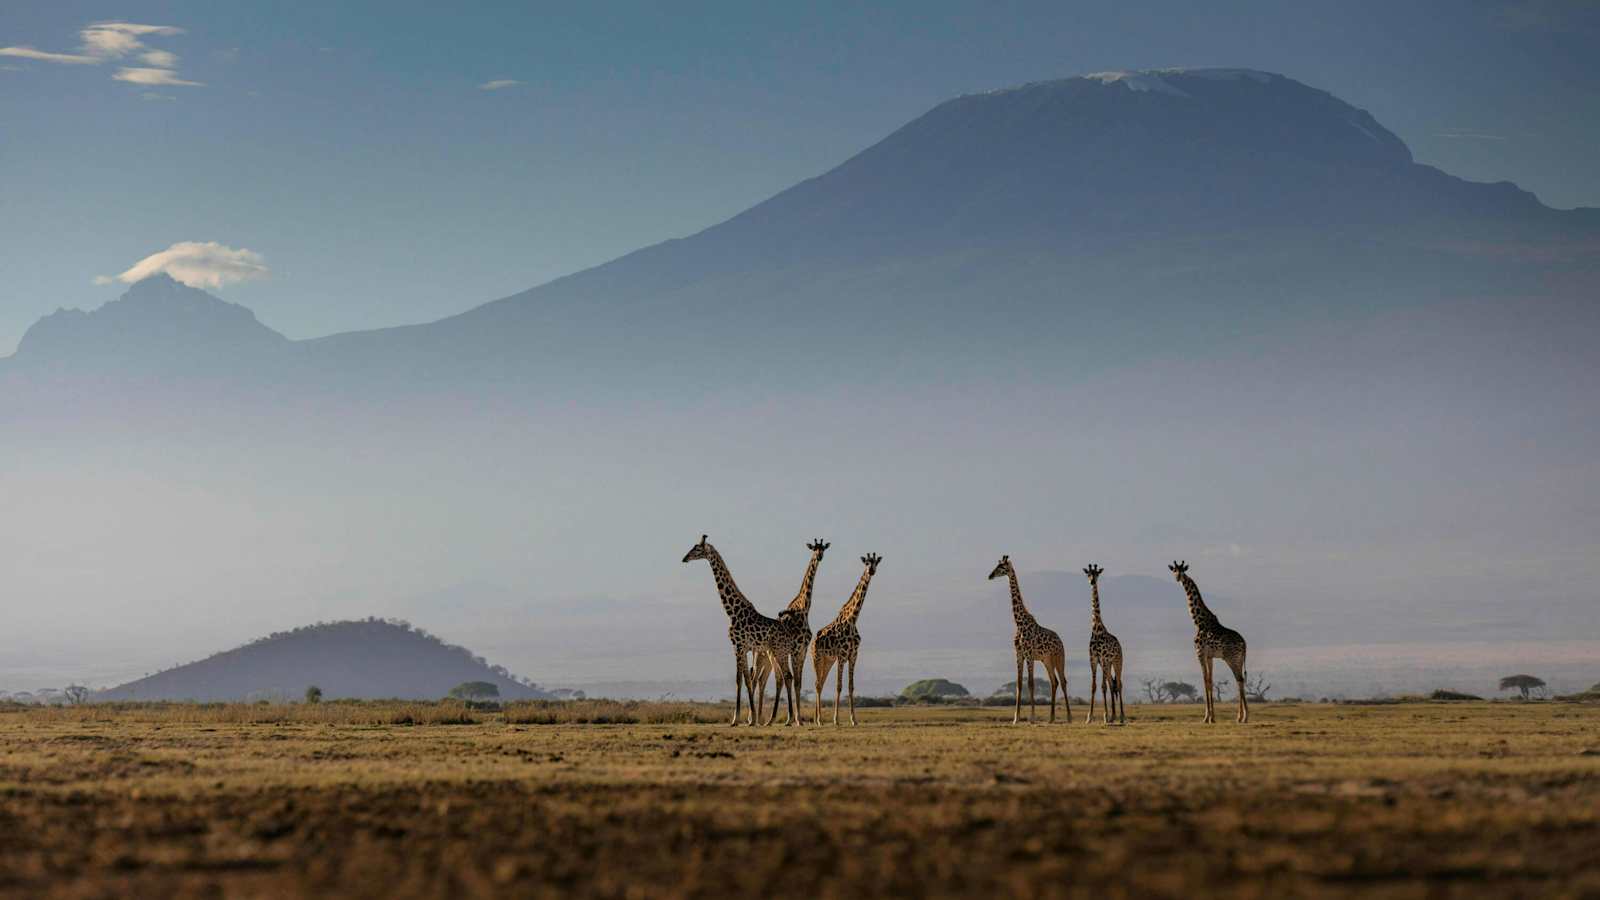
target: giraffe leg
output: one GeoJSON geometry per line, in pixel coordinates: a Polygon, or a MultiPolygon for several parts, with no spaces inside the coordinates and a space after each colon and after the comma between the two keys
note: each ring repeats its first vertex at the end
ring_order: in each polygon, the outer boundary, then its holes
{"type": "Polygon", "coordinates": [[[1213,665],[1212,660],[1209,656],[1202,654],[1200,658],[1201,662],[1203,687],[1205,708],[1204,723],[1214,723],[1213,694],[1213,665]]]}
{"type": "Polygon", "coordinates": [[[1015,683],[1016,689],[1015,695],[1016,699],[1013,724],[1019,724],[1020,720],[1023,665],[1022,657],[1019,651],[1016,663],[1016,679],[1015,683]]]}
{"type": "Polygon", "coordinates": [[[855,657],[852,656],[849,661],[850,670],[849,677],[849,704],[850,720],[852,727],[858,724],[855,716],[854,697],[854,676],[856,665],[855,657]]]}
{"type": "Polygon", "coordinates": [[[1029,707],[1029,724],[1033,723],[1036,715],[1035,662],[1030,659],[1027,664],[1027,668],[1029,697],[1030,702],[1029,707]]]}
{"type": "Polygon", "coordinates": [[[1057,668],[1066,717],[1069,724],[1072,718],[1070,703],[1071,702],[1068,690],[1068,684],[1067,675],[1065,667],[1064,651],[1062,656],[1057,662],[1057,668]]]}
{"type": "Polygon", "coordinates": [[[1234,675],[1238,694],[1237,702],[1238,706],[1236,721],[1242,724],[1247,722],[1249,714],[1247,700],[1245,694],[1245,683],[1246,673],[1242,656],[1237,662],[1230,660],[1228,664],[1234,675]]]}
{"type": "Polygon", "coordinates": [[[792,665],[790,658],[786,658],[784,662],[785,670],[785,676],[788,698],[788,726],[797,727],[801,725],[798,688],[799,678],[792,665]]]}
{"type": "Polygon", "coordinates": [[[735,649],[736,673],[735,677],[736,681],[735,696],[736,706],[732,722],[730,722],[730,726],[738,726],[740,722],[742,700],[745,687],[745,676],[744,655],[742,651],[735,649]]]}
{"type": "Polygon", "coordinates": [[[1125,698],[1123,694],[1122,669],[1120,658],[1115,665],[1115,679],[1114,694],[1118,703],[1118,708],[1119,724],[1126,724],[1125,707],[1125,698]]]}
{"type": "Polygon", "coordinates": [[[1050,684],[1050,716],[1049,721],[1052,725],[1055,721],[1056,699],[1056,693],[1058,678],[1055,670],[1052,664],[1046,664],[1046,672],[1047,678],[1050,684]]]}
{"type": "Polygon", "coordinates": [[[801,647],[791,659],[791,669],[794,673],[795,683],[795,698],[797,718],[796,723],[800,725],[805,725],[801,711],[803,703],[803,681],[804,661],[806,653],[806,647],[801,647]]]}
{"type": "Polygon", "coordinates": [[[1111,725],[1113,717],[1113,699],[1112,677],[1108,669],[1103,669],[1103,674],[1101,687],[1103,695],[1103,724],[1111,725]]]}
{"type": "Polygon", "coordinates": [[[817,655],[813,650],[813,663],[816,688],[815,707],[815,721],[819,726],[822,722],[821,718],[822,708],[822,693],[832,661],[830,657],[817,655]]]}
{"type": "Polygon", "coordinates": [[[1096,690],[1096,683],[1097,667],[1093,660],[1091,660],[1091,689],[1089,693],[1090,703],[1091,703],[1086,717],[1085,724],[1090,724],[1093,718],[1095,706],[1096,690]]]}
{"type": "Polygon", "coordinates": [[[839,711],[841,696],[843,689],[845,658],[840,658],[837,662],[837,666],[835,686],[835,698],[832,723],[835,727],[839,725],[839,711]]]}

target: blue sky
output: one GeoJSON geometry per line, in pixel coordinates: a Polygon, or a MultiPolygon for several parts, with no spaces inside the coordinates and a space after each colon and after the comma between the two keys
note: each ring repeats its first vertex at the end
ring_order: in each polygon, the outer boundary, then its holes
{"type": "Polygon", "coordinates": [[[121,285],[94,283],[180,241],[211,242],[250,254],[267,275],[218,290],[292,338],[437,318],[720,220],[855,153],[941,100],[957,94],[1097,70],[1175,65],[1247,66],[1283,72],[1368,109],[1410,144],[1418,159],[1475,180],[1514,180],[1553,206],[1600,205],[1600,119],[1599,4],[1577,0],[1385,3],[1069,3],[711,4],[470,5],[463,11],[425,3],[250,5],[203,2],[52,2],[9,3],[1,12],[0,97],[0,351],[8,354],[30,323],[59,306],[94,306],[120,294],[121,285]],[[104,22],[164,26],[164,30],[102,29],[94,39],[82,32],[104,22]]]}

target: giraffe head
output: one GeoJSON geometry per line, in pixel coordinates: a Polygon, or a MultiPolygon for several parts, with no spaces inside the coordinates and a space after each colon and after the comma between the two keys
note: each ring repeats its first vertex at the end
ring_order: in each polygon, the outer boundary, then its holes
{"type": "Polygon", "coordinates": [[[816,557],[820,559],[823,553],[832,545],[819,538],[807,544],[807,549],[811,550],[816,557]]]}
{"type": "Polygon", "coordinates": [[[1186,561],[1175,561],[1169,566],[1169,570],[1173,572],[1176,580],[1182,582],[1188,570],[1188,566],[1186,561]]]}
{"type": "Polygon", "coordinates": [[[991,581],[996,578],[1012,575],[1013,571],[1008,555],[1004,555],[1000,560],[988,577],[991,581]]]}
{"type": "Polygon", "coordinates": [[[687,563],[696,560],[709,558],[711,547],[707,541],[707,535],[703,534],[699,542],[690,548],[690,549],[684,556],[682,562],[687,563]]]}
{"type": "Polygon", "coordinates": [[[1097,585],[1100,576],[1104,570],[1096,565],[1092,563],[1083,570],[1091,585],[1097,585]]]}
{"type": "Polygon", "coordinates": [[[878,564],[882,561],[882,557],[873,553],[869,553],[868,555],[861,557],[861,562],[865,565],[867,574],[875,574],[878,564]]]}

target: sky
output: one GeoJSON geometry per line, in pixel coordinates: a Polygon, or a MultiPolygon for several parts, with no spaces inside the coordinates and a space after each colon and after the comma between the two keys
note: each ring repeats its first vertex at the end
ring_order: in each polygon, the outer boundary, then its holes
{"type": "Polygon", "coordinates": [[[1600,88],[1600,4],[1578,0],[1509,0],[1505,2],[1117,3],[515,4],[352,3],[272,5],[22,0],[0,7],[0,355],[10,353],[32,322],[61,306],[91,308],[114,298],[153,253],[216,275],[206,284],[292,338],[436,319],[717,222],[856,153],[940,101],[959,94],[1101,70],[1184,65],[1242,66],[1282,72],[1367,109],[1408,143],[1419,160],[1474,180],[1513,180],[1554,207],[1600,206],[1600,117],[1592,113],[1600,88]]]}
{"type": "MultiPolygon", "coordinates": [[[[877,315],[817,317],[827,368],[763,357],[755,378],[695,342],[681,381],[641,381],[680,366],[671,346],[636,370],[599,352],[546,381],[498,383],[481,361],[406,355],[406,342],[329,342],[277,360],[339,362],[257,405],[217,373],[283,375],[230,357],[165,394],[137,370],[95,394],[0,393],[0,570],[6,571],[0,690],[83,681],[100,687],[317,619],[399,615],[543,682],[710,696],[725,692],[725,623],[705,569],[678,564],[691,539],[711,531],[761,609],[789,600],[814,535],[837,543],[817,588],[825,616],[850,592],[862,552],[884,554],[871,622],[886,654],[869,690],[950,673],[999,684],[1010,665],[1005,587],[981,580],[1001,551],[1016,556],[1049,622],[1082,615],[1084,562],[1099,561],[1165,630],[1123,632],[1140,671],[1162,673],[1191,662],[1181,595],[1163,569],[1170,552],[1193,561],[1227,622],[1246,625],[1263,670],[1346,665],[1349,691],[1490,684],[1499,667],[1535,668],[1570,688],[1593,683],[1593,586],[1599,576],[1594,335],[1588,262],[1552,263],[1551,302],[1496,292],[1494,274],[1520,287],[1518,260],[1436,272],[1436,251],[1385,283],[1382,270],[1309,272],[1305,291],[1262,285],[1236,304],[1228,250],[1195,282],[1182,243],[1155,280],[1123,279],[1123,263],[1024,268],[1020,289],[1078,291],[1091,312],[1152,291],[1152,310],[1175,298],[1197,333],[1150,328],[1126,308],[1091,330],[1016,303],[1019,324],[966,296],[964,247],[926,268],[712,277],[639,321],[701,334],[692,310],[746,307],[764,340],[837,300],[877,315]],[[895,317],[932,298],[941,355],[895,317]],[[1349,646],[1413,645],[1380,673],[1349,646]],[[847,365],[850,351],[911,334],[872,366],[847,365]],[[451,365],[491,377],[451,394],[451,365]],[[1499,637],[1494,653],[1436,646],[1499,637]]],[[[57,307],[95,308],[158,270],[214,292],[295,339],[441,318],[723,220],[851,157],[948,97],[1081,73],[1168,66],[1242,66],[1284,73],[1368,110],[1427,163],[1475,181],[1513,180],[1554,207],[1599,206],[1600,2],[1040,3],[478,5],[442,13],[437,4],[63,3],[0,6],[0,356],[57,307]]],[[[513,355],[541,361],[531,337],[513,355]]]]}

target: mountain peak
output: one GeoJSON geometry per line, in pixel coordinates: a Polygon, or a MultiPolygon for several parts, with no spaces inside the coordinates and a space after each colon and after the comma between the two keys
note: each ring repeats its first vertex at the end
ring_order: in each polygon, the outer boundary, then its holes
{"type": "Polygon", "coordinates": [[[164,360],[199,353],[207,355],[281,345],[288,339],[259,322],[249,309],[220,299],[200,289],[183,284],[165,273],[157,273],[132,284],[119,298],[90,311],[63,308],[35,323],[20,340],[15,358],[52,363],[93,365],[113,359],[124,361],[141,358],[164,360]]]}

